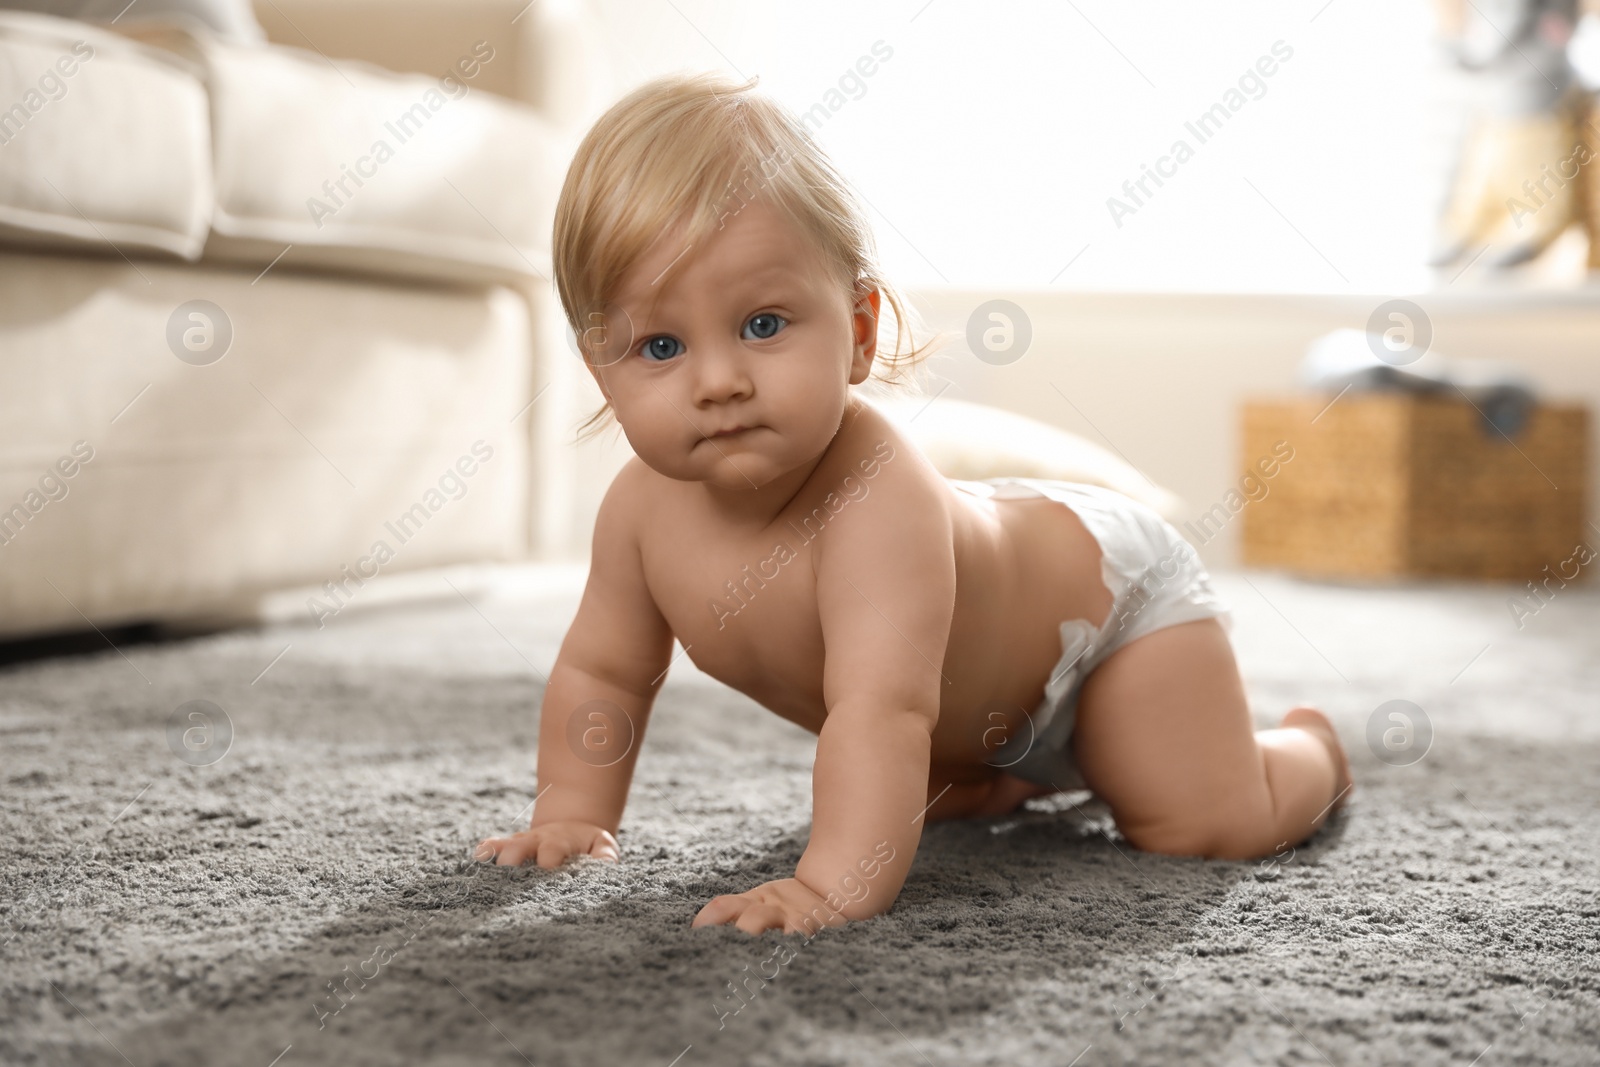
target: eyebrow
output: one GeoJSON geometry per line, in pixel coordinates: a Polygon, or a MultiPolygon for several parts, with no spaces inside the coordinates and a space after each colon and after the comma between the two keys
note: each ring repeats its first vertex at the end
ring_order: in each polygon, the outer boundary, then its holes
{"type": "MultiPolygon", "coordinates": [[[[740,274],[732,285],[743,288],[753,287],[760,284],[767,284],[775,280],[793,280],[798,274],[793,264],[786,260],[769,260],[754,270],[740,274]]],[[[635,327],[635,332],[640,335],[647,333],[656,326],[654,318],[649,318],[635,327]]]]}

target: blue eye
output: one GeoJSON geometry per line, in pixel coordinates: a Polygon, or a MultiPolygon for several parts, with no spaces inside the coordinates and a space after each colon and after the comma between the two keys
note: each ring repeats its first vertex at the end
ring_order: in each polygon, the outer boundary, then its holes
{"type": "Polygon", "coordinates": [[[672,359],[682,351],[683,346],[676,338],[666,335],[661,335],[647,340],[641,348],[641,354],[645,359],[653,361],[666,361],[672,359]]]}
{"type": "Polygon", "coordinates": [[[783,317],[772,313],[761,313],[754,316],[746,322],[742,337],[748,340],[770,339],[788,322],[783,317]],[[752,330],[756,336],[751,336],[752,330]]]}

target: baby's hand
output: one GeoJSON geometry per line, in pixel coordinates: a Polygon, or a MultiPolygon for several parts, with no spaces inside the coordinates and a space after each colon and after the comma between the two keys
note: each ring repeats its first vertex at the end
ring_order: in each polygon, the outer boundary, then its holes
{"type": "Polygon", "coordinates": [[[707,903],[692,922],[693,927],[733,922],[738,929],[750,934],[758,934],[768,929],[779,929],[786,933],[813,934],[821,925],[838,926],[846,924],[846,917],[828,905],[824,898],[796,879],[772,880],[744,893],[717,896],[707,903]]]}
{"type": "Polygon", "coordinates": [[[497,865],[521,865],[534,858],[541,868],[554,869],[571,856],[588,855],[614,863],[619,862],[619,846],[614,836],[604,828],[588,823],[573,821],[558,821],[541,824],[506,837],[489,838],[480,843],[474,857],[480,860],[495,858],[497,865]]]}

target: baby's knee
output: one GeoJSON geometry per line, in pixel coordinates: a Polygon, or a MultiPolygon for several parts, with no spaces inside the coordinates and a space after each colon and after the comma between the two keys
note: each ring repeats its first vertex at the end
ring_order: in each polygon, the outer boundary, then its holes
{"type": "Polygon", "coordinates": [[[1239,813],[1217,809],[1197,809],[1123,826],[1119,820],[1119,829],[1130,842],[1142,851],[1171,855],[1234,860],[1253,859],[1272,854],[1276,842],[1268,841],[1259,822],[1239,813]]]}

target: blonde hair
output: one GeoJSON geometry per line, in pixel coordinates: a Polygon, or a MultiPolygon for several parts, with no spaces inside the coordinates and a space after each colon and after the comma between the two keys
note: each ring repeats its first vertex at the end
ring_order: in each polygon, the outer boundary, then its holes
{"type": "MultiPolygon", "coordinates": [[[[563,309],[587,361],[590,357],[584,337],[630,267],[665,233],[684,222],[686,248],[722,226],[736,197],[740,209],[750,182],[809,237],[854,301],[856,284],[878,289],[896,321],[893,352],[875,357],[873,377],[897,385],[942,338],[905,350],[902,345],[913,341],[914,310],[880,272],[871,226],[855,195],[804,126],[782,106],[753,91],[759,78],[740,83],[719,72],[665,75],[638,88],[610,108],[584,137],[570,166],[556,207],[552,248],[555,279],[563,309]]],[[[579,441],[603,429],[612,410],[608,401],[579,427],[579,441]]]]}

